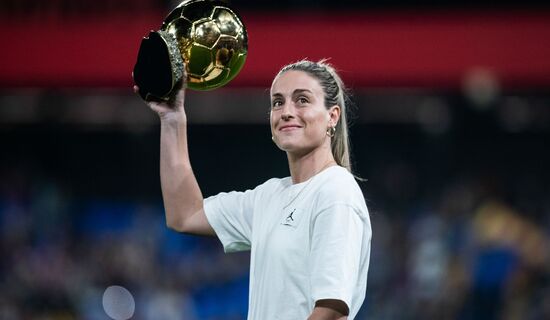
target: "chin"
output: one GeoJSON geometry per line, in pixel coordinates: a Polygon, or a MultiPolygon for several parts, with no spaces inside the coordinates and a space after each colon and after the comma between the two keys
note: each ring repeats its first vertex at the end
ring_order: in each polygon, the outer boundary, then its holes
{"type": "Polygon", "coordinates": [[[283,141],[278,140],[278,141],[276,144],[279,148],[280,149],[284,151],[289,152],[296,149],[300,149],[299,148],[293,141],[289,141],[289,139],[282,139],[283,141]]]}
{"type": "Polygon", "coordinates": [[[289,143],[277,143],[277,146],[283,151],[287,152],[291,151],[295,149],[295,146],[293,144],[289,143]]]}
{"type": "Polygon", "coordinates": [[[287,153],[293,154],[297,155],[306,154],[315,148],[306,147],[299,145],[289,143],[287,144],[280,144],[278,145],[281,150],[286,152],[287,153]]]}

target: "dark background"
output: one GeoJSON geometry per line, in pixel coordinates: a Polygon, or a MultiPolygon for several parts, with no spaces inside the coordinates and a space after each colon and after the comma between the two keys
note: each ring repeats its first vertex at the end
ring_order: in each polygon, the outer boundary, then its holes
{"type": "MultiPolygon", "coordinates": [[[[351,131],[354,174],[366,180],[360,183],[370,211],[373,228],[372,252],[366,301],[357,319],[548,319],[550,315],[549,257],[550,203],[550,147],[550,81],[545,64],[537,68],[525,61],[528,68],[511,76],[492,66],[470,65],[459,78],[450,73],[442,85],[439,78],[408,79],[374,78],[346,69],[341,72],[352,94],[354,116],[351,131]]],[[[101,300],[106,288],[115,284],[129,289],[136,303],[132,319],[246,319],[248,289],[248,253],[224,255],[218,240],[177,234],[165,227],[159,179],[159,125],[157,117],[132,93],[128,81],[111,80],[112,72],[101,78],[75,81],[62,65],[57,73],[36,73],[36,78],[10,83],[7,73],[0,75],[0,258],[0,319],[108,319],[101,300]]],[[[268,179],[289,175],[285,155],[271,141],[268,122],[268,95],[262,79],[261,86],[246,81],[207,93],[189,92],[186,107],[189,117],[189,143],[192,165],[204,195],[251,188],[268,179]]],[[[498,14],[508,17],[549,16],[548,6],[534,1],[508,2],[479,1],[474,4],[458,1],[435,2],[377,1],[243,1],[231,2],[249,16],[271,16],[273,21],[290,13],[326,17],[334,12],[383,13],[384,17],[415,15],[458,18],[498,14]]],[[[1,1],[2,30],[42,17],[46,28],[64,26],[75,18],[100,25],[110,17],[144,11],[162,17],[175,3],[142,1],[28,1],[1,1]]],[[[3,71],[15,64],[25,70],[25,52],[19,52],[20,61],[1,60],[3,71]]],[[[548,52],[548,39],[534,37],[534,47],[548,52]]],[[[521,59],[528,55],[511,43],[510,49],[521,59]]],[[[314,50],[313,56],[330,56],[330,50],[314,50]]],[[[141,22],[139,30],[150,30],[149,20],[141,22]]],[[[18,53],[18,43],[2,49],[18,53]]],[[[382,64],[391,66],[391,58],[378,57],[382,64]]],[[[291,39],[292,33],[281,26],[282,33],[291,39]]],[[[460,59],[449,55],[449,65],[460,59]]]]}

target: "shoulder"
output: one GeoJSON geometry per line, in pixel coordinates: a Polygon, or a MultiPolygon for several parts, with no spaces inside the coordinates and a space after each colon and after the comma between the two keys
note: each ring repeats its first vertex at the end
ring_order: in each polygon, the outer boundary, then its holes
{"type": "Polygon", "coordinates": [[[271,192],[276,190],[280,188],[284,188],[289,183],[290,179],[291,178],[287,177],[285,178],[271,178],[258,185],[251,189],[244,191],[247,192],[271,192]]]}
{"type": "Polygon", "coordinates": [[[357,182],[352,174],[346,169],[342,167],[338,166],[330,167],[325,173],[324,171],[318,182],[319,192],[325,196],[330,197],[336,197],[341,198],[346,195],[358,195],[362,197],[362,192],[357,182]]]}
{"type": "Polygon", "coordinates": [[[246,196],[259,199],[278,193],[282,188],[283,190],[290,180],[289,178],[271,178],[256,186],[252,188],[241,192],[237,191],[232,191],[228,193],[230,194],[232,193],[243,194],[246,196]]]}
{"type": "Polygon", "coordinates": [[[328,169],[325,175],[324,179],[330,179],[335,182],[338,183],[343,183],[347,184],[352,183],[356,185],[357,184],[355,179],[353,175],[345,168],[340,166],[333,166],[328,169]]]}
{"type": "Polygon", "coordinates": [[[290,179],[291,178],[288,177],[284,178],[271,178],[262,183],[255,188],[254,189],[254,190],[262,192],[272,192],[277,190],[278,189],[285,188],[290,183],[290,179]]]}
{"type": "Polygon", "coordinates": [[[324,171],[317,183],[317,194],[318,212],[333,206],[349,206],[361,215],[368,213],[364,197],[362,191],[354,177],[347,169],[338,166],[329,168],[325,173],[324,171]]]}
{"type": "Polygon", "coordinates": [[[283,188],[288,178],[271,178],[256,186],[245,190],[236,190],[221,192],[217,194],[205,198],[205,202],[210,202],[216,199],[238,198],[243,199],[254,199],[259,196],[263,194],[271,194],[275,192],[280,188],[283,188]]]}

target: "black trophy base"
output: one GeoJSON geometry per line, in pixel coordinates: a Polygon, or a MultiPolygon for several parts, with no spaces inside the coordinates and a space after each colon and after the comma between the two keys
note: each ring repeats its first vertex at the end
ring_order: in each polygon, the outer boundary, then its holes
{"type": "Polygon", "coordinates": [[[160,34],[152,30],[148,36],[142,40],[138,54],[137,61],[134,67],[133,74],[134,82],[139,88],[139,95],[145,100],[168,100],[175,86],[169,52],[166,42],[162,38],[160,34]]]}

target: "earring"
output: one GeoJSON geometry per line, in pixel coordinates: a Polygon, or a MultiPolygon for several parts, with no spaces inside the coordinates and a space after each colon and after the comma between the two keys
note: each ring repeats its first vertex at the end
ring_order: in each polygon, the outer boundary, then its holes
{"type": "Polygon", "coordinates": [[[332,138],[333,137],[335,136],[336,131],[336,127],[334,126],[335,127],[331,127],[327,128],[326,135],[332,138]]]}

